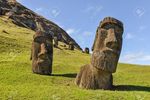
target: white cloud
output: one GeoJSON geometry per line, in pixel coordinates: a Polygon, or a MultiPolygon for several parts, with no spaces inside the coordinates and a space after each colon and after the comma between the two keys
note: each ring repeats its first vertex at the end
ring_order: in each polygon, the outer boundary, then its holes
{"type": "Polygon", "coordinates": [[[65,31],[69,34],[71,34],[75,33],[75,29],[70,28],[65,31]]]}
{"type": "Polygon", "coordinates": [[[143,25],[144,26],[140,26],[139,28],[139,32],[141,32],[147,28],[147,27],[143,25]]]}
{"type": "Polygon", "coordinates": [[[135,53],[137,54],[133,53],[130,53],[125,55],[120,59],[124,62],[133,62],[139,60],[139,57],[140,59],[142,55],[143,57],[143,54],[141,53],[135,53]]]}
{"type": "Polygon", "coordinates": [[[70,28],[66,29],[66,32],[69,34],[75,34],[80,32],[82,30],[79,29],[70,28]]]}
{"type": "Polygon", "coordinates": [[[125,55],[120,58],[120,62],[126,63],[139,64],[150,64],[150,53],[149,55],[144,53],[145,52],[136,52],[132,53],[129,53],[125,55]]]}
{"type": "Polygon", "coordinates": [[[133,33],[127,33],[125,37],[125,39],[133,39],[134,38],[133,33]]]}
{"type": "Polygon", "coordinates": [[[125,35],[125,39],[129,40],[137,38],[135,39],[141,41],[142,40],[143,42],[144,38],[141,36],[140,38],[138,34],[142,34],[140,33],[142,32],[148,27],[144,25],[140,25],[142,26],[139,26],[137,31],[135,32],[129,32],[125,35]],[[137,35],[134,34],[137,33],[137,35]]]}
{"type": "Polygon", "coordinates": [[[146,55],[140,60],[145,61],[150,61],[150,55],[146,55]]]}

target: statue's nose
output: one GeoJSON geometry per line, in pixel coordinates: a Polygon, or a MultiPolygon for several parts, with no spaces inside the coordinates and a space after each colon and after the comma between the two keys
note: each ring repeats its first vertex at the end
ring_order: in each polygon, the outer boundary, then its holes
{"type": "Polygon", "coordinates": [[[115,35],[115,30],[114,29],[110,29],[108,30],[109,38],[109,42],[117,42],[116,33],[115,35]]]}
{"type": "Polygon", "coordinates": [[[106,46],[113,49],[114,48],[117,46],[117,39],[115,34],[114,29],[109,29],[108,32],[108,36],[106,40],[106,46]]]}
{"type": "Polygon", "coordinates": [[[118,45],[117,46],[117,42],[116,42],[110,41],[112,42],[107,42],[106,45],[106,47],[113,49],[116,49],[118,45]]]}
{"type": "Polygon", "coordinates": [[[46,45],[43,43],[41,45],[41,53],[43,54],[47,53],[46,45]]]}
{"type": "Polygon", "coordinates": [[[39,57],[43,59],[47,58],[46,57],[47,50],[45,44],[43,42],[41,45],[41,50],[39,54],[39,57]]]}

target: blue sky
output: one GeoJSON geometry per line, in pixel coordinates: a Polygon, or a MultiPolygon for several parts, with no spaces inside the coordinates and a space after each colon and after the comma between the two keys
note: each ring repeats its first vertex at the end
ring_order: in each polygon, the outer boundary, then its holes
{"type": "Polygon", "coordinates": [[[148,0],[18,0],[19,2],[41,15],[54,22],[60,26],[69,33],[70,36],[75,39],[78,44],[83,48],[87,47],[91,48],[94,40],[95,34],[96,29],[99,24],[99,23],[104,17],[109,16],[114,17],[122,21],[124,25],[123,46],[121,55],[120,60],[120,62],[126,63],[139,64],[150,65],[150,47],[149,43],[150,35],[149,31],[150,25],[150,5],[150,1],[148,0]]]}

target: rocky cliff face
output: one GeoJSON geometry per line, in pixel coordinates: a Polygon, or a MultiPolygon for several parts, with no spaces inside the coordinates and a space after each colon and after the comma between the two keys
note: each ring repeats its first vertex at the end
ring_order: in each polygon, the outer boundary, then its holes
{"type": "Polygon", "coordinates": [[[19,3],[15,0],[0,0],[0,13],[1,15],[5,15],[12,19],[14,23],[22,27],[28,28],[34,30],[34,32],[37,28],[37,18],[39,23],[40,21],[40,27],[46,32],[52,31],[54,33],[54,37],[55,36],[61,35],[61,37],[60,41],[65,42],[63,43],[69,44],[69,42],[73,42],[76,49],[82,50],[80,46],[76,43],[74,39],[73,39],[67,34],[65,30],[64,30],[60,27],[51,21],[41,16],[29,9],[19,3]]]}

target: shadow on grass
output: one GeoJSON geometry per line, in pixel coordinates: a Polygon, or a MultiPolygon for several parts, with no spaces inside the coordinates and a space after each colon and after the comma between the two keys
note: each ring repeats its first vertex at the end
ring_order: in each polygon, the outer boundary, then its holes
{"type": "Polygon", "coordinates": [[[75,78],[77,74],[75,73],[69,73],[65,74],[53,74],[50,76],[58,76],[71,78],[75,78]]]}
{"type": "Polygon", "coordinates": [[[150,92],[150,87],[145,86],[141,86],[131,85],[117,85],[113,87],[113,90],[120,91],[145,91],[150,92]]]}

